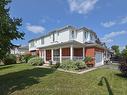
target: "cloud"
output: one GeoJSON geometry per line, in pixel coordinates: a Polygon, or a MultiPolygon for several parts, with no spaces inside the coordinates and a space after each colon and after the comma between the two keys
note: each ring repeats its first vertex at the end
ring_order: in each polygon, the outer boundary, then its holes
{"type": "Polygon", "coordinates": [[[107,28],[115,25],[116,23],[117,22],[110,21],[108,22],[103,23],[102,21],[101,25],[107,28]]]}
{"type": "Polygon", "coordinates": [[[121,18],[117,20],[112,21],[102,22],[101,23],[102,26],[107,28],[111,27],[115,25],[126,24],[127,22],[127,16],[122,18],[121,18]]]}
{"type": "Polygon", "coordinates": [[[76,12],[80,14],[87,14],[94,9],[95,5],[98,1],[99,0],[68,0],[71,12],[76,12]]]}
{"type": "Polygon", "coordinates": [[[29,32],[30,31],[34,33],[43,33],[45,30],[46,29],[42,26],[36,25],[32,25],[29,23],[26,24],[26,28],[29,32]]]}
{"type": "Polygon", "coordinates": [[[125,46],[121,46],[119,47],[120,51],[121,51],[125,49],[125,46]]]}
{"type": "Polygon", "coordinates": [[[126,31],[122,30],[124,31],[112,32],[110,33],[103,36],[105,37],[101,38],[102,42],[110,43],[113,42],[113,38],[121,35],[127,34],[127,31],[126,31]]]}
{"type": "Polygon", "coordinates": [[[47,16],[48,17],[43,17],[41,21],[44,25],[44,23],[50,23],[48,22],[53,23],[60,23],[62,21],[59,19],[54,19],[47,16]]]}
{"type": "Polygon", "coordinates": [[[121,19],[121,24],[123,24],[127,23],[127,16],[121,19]]]}

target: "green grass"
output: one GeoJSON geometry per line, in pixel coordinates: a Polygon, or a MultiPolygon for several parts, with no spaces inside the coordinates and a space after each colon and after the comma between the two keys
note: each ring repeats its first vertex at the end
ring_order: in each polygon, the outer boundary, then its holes
{"type": "Polygon", "coordinates": [[[30,65],[26,64],[12,64],[14,65],[0,66],[0,95],[112,95],[107,89],[107,87],[105,81],[103,81],[103,86],[99,86],[98,84],[101,78],[101,77],[105,77],[110,87],[110,89],[113,93],[115,95],[126,95],[127,91],[127,78],[126,78],[119,76],[120,72],[117,70],[112,70],[107,68],[103,68],[80,75],[62,72],[49,69],[40,68],[36,68],[30,65]]]}

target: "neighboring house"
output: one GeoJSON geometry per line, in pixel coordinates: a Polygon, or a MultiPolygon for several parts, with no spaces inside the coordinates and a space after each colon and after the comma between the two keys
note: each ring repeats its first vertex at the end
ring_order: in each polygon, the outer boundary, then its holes
{"type": "Polygon", "coordinates": [[[45,63],[49,63],[49,61],[55,62],[58,61],[61,63],[62,63],[62,61],[67,59],[74,60],[81,60],[85,57],[89,57],[88,56],[92,57],[93,61],[88,64],[92,64],[95,66],[99,66],[104,64],[104,60],[105,60],[107,54],[105,53],[108,51],[104,44],[102,44],[96,34],[96,33],[91,30],[84,27],[79,29],[77,29],[74,27],[70,26],[66,26],[66,27],[59,29],[53,31],[49,33],[48,34],[35,39],[30,40],[29,43],[29,51],[30,51],[32,55],[38,55],[44,59],[45,63]]]}
{"type": "Polygon", "coordinates": [[[11,54],[20,55],[28,54],[29,52],[29,47],[27,46],[16,45],[10,50],[11,54]]]}

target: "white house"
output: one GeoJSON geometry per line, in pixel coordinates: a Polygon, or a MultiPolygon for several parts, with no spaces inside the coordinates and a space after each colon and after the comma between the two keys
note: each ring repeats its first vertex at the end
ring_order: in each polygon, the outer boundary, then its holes
{"type": "Polygon", "coordinates": [[[61,61],[67,59],[74,60],[81,60],[85,57],[89,56],[92,57],[93,60],[87,64],[91,64],[95,66],[99,66],[104,64],[104,60],[106,56],[106,48],[100,41],[96,34],[96,33],[91,30],[84,27],[79,29],[75,29],[77,28],[70,26],[66,26],[60,29],[57,29],[51,32],[50,32],[46,35],[42,36],[38,38],[33,39],[29,41],[29,51],[30,51],[32,55],[38,55],[44,59],[45,63],[49,63],[49,61],[55,62],[58,61],[61,63],[63,62],[61,61]]]}

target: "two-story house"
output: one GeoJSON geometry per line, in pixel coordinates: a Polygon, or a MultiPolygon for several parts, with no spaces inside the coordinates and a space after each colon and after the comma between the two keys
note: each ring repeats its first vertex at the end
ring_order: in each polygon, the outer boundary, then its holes
{"type": "Polygon", "coordinates": [[[49,61],[55,62],[58,61],[61,63],[62,63],[62,61],[67,59],[74,60],[81,60],[85,57],[89,56],[93,58],[93,61],[90,63],[88,64],[93,64],[95,66],[99,66],[104,64],[104,60],[106,48],[102,45],[97,36],[96,33],[91,30],[84,27],[79,29],[77,29],[74,27],[70,26],[66,26],[66,27],[61,28],[48,33],[48,34],[35,39],[30,40],[29,43],[29,51],[30,51],[32,55],[38,55],[43,58],[45,63],[49,63],[49,61]]]}

